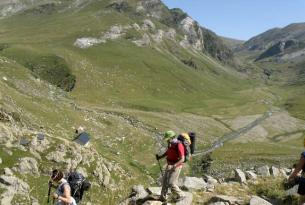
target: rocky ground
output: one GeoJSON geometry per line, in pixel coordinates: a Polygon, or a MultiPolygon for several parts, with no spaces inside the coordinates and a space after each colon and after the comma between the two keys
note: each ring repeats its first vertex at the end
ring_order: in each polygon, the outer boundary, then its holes
{"type": "MultiPolygon", "coordinates": [[[[146,188],[142,185],[133,186],[132,190],[128,198],[122,201],[119,205],[160,205],[165,204],[188,205],[194,204],[217,205],[244,205],[248,204],[253,205],[261,205],[284,204],[284,202],[274,202],[274,200],[263,195],[259,196],[252,192],[250,190],[252,186],[258,186],[262,181],[284,181],[293,170],[285,168],[280,169],[276,167],[261,166],[263,167],[258,167],[252,170],[243,171],[239,169],[234,169],[234,178],[218,179],[206,175],[201,178],[187,176],[180,179],[179,184],[180,188],[184,190],[185,198],[178,202],[173,202],[169,196],[169,202],[165,203],[157,200],[161,192],[161,187],[150,187],[146,188]]],[[[296,186],[286,191],[286,194],[290,196],[296,196],[297,186],[296,186]]],[[[294,202],[291,201],[286,204],[293,204],[294,202]]]]}

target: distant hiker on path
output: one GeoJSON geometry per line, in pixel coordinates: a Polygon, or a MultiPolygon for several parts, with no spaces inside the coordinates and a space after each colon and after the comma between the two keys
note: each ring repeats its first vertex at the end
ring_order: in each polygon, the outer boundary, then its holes
{"type": "Polygon", "coordinates": [[[59,170],[53,170],[50,182],[54,182],[57,186],[58,184],[56,191],[53,195],[53,198],[56,200],[55,205],[76,205],[76,203],[73,197],[71,197],[71,189],[69,183],[65,180],[63,176],[63,172],[59,170]]]}
{"type": "MultiPolygon", "coordinates": [[[[298,183],[299,184],[298,193],[300,196],[299,201],[299,205],[305,205],[305,152],[302,152],[301,155],[299,162],[296,166],[294,170],[291,174],[288,179],[288,181],[294,181],[298,183]],[[302,171],[301,178],[299,175],[300,171],[302,171]]],[[[304,137],[304,148],[305,146],[305,135],[304,137]]]]}
{"type": "Polygon", "coordinates": [[[185,152],[184,147],[180,141],[179,141],[175,138],[176,134],[172,131],[167,131],[164,135],[164,140],[169,143],[168,144],[168,148],[166,152],[162,155],[161,156],[157,155],[156,156],[157,160],[159,160],[165,157],[166,157],[167,161],[167,164],[165,172],[163,176],[162,183],[162,189],[160,199],[161,201],[166,202],[167,200],[167,196],[168,190],[170,187],[172,194],[176,195],[176,201],[180,201],[181,200],[185,197],[183,193],[180,189],[178,185],[178,180],[183,164],[185,160],[185,152]]]}

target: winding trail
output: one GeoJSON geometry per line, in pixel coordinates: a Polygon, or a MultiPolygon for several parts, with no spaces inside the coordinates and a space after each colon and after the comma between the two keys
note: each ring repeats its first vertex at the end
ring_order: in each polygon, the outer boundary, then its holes
{"type": "Polygon", "coordinates": [[[218,148],[222,147],[225,142],[235,139],[246,133],[258,125],[263,121],[272,116],[272,111],[268,110],[270,111],[265,112],[262,116],[258,118],[254,121],[244,127],[241,128],[237,130],[224,135],[217,140],[217,141],[213,143],[211,147],[206,150],[196,152],[193,156],[196,157],[196,156],[205,155],[212,152],[218,148]]]}

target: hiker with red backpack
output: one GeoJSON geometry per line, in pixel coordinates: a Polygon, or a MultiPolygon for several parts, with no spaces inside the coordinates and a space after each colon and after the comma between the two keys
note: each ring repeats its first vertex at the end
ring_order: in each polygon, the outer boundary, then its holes
{"type": "Polygon", "coordinates": [[[157,160],[159,160],[165,157],[166,157],[167,163],[166,169],[162,179],[162,189],[160,199],[161,201],[165,202],[167,201],[167,197],[168,189],[171,189],[172,194],[176,195],[175,201],[179,201],[185,198],[184,194],[181,190],[178,185],[178,179],[182,168],[186,158],[185,157],[186,152],[185,147],[182,142],[178,139],[180,138],[184,138],[190,145],[191,143],[190,138],[187,133],[183,133],[176,138],[176,134],[172,131],[167,131],[164,135],[164,140],[168,143],[168,147],[166,151],[163,155],[159,156],[160,155],[156,155],[157,160]]]}

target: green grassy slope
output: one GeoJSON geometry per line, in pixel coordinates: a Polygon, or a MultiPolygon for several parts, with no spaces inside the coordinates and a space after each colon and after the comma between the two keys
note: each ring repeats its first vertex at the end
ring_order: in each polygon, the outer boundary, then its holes
{"type": "MultiPolygon", "coordinates": [[[[150,183],[150,176],[156,178],[158,174],[158,166],[153,156],[158,150],[154,140],[163,131],[173,129],[178,132],[193,130],[199,133],[198,149],[206,149],[219,137],[233,130],[223,120],[246,115],[261,114],[279,103],[269,89],[273,88],[247,78],[230,67],[223,65],[207,55],[182,48],[171,41],[166,40],[158,45],[153,44],[147,47],[137,47],[124,37],[85,49],[78,48],[72,45],[78,37],[98,37],[116,23],[124,26],[135,22],[142,23],[142,18],[123,13],[106,10],[109,1],[98,1],[80,10],[67,9],[60,13],[65,5],[60,5],[51,13],[39,13],[29,11],[4,19],[0,20],[0,44],[5,46],[0,52],[0,104],[2,108],[19,114],[24,127],[38,131],[43,127],[43,131],[49,134],[53,144],[50,150],[55,149],[55,143],[70,143],[74,127],[84,125],[93,137],[91,147],[107,160],[117,162],[132,178],[121,179],[117,175],[113,176],[119,190],[113,191],[105,188],[95,187],[86,198],[94,204],[115,204],[120,198],[124,197],[132,184],[150,183]],[[51,61],[42,61],[47,55],[62,59],[76,80],[75,88],[69,93],[49,84],[47,80],[36,75],[27,67],[28,63],[48,68],[53,66],[51,61]],[[182,63],[181,60],[192,59],[197,64],[197,70],[182,63]],[[263,100],[270,100],[271,104],[262,103],[263,100]]],[[[239,152],[234,151],[236,147],[240,147],[240,151],[245,152],[250,148],[246,145],[233,143],[216,152],[214,158],[220,162],[224,162],[228,155],[221,155],[222,151],[229,154],[232,161],[239,158],[239,152]]],[[[33,187],[32,193],[42,204],[45,200],[44,193],[37,185],[47,180],[28,176],[20,176],[33,187]]],[[[259,150],[247,153],[247,159],[262,156],[268,157],[278,147],[258,142],[259,150]]],[[[13,166],[25,152],[15,149],[9,161],[0,165],[1,169],[13,166]]],[[[283,149],[275,153],[282,154],[298,154],[298,149],[283,149]]],[[[54,167],[58,164],[47,162],[44,157],[40,162],[42,167],[47,166],[54,167]]],[[[94,181],[92,167],[86,167],[91,175],[90,179],[94,181]]],[[[2,160],[8,158],[7,153],[0,151],[2,160]]],[[[167,26],[156,23],[161,29],[167,26]]],[[[277,92],[284,96],[289,93],[277,92]]],[[[133,35],[143,35],[139,32],[133,35]]]]}

